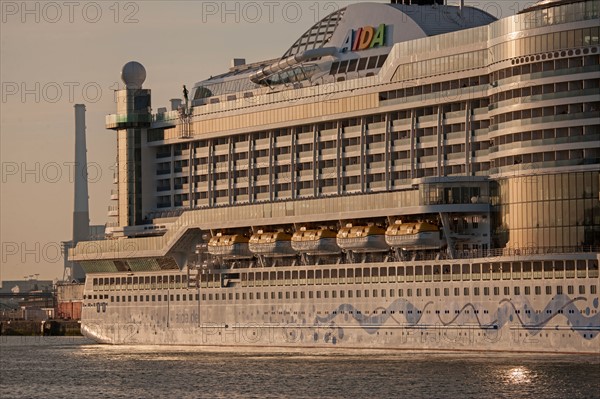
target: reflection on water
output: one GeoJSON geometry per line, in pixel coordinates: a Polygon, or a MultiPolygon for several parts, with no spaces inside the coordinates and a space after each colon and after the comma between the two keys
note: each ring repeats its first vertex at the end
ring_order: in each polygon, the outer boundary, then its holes
{"type": "Polygon", "coordinates": [[[506,379],[505,379],[508,384],[513,384],[517,385],[522,384],[527,384],[532,382],[531,372],[528,368],[524,367],[517,367],[510,369],[506,375],[506,379]]]}
{"type": "Polygon", "coordinates": [[[592,398],[600,396],[600,359],[596,356],[510,355],[469,353],[453,354],[405,352],[366,354],[360,351],[288,350],[266,353],[259,349],[242,352],[234,348],[216,351],[212,348],[186,347],[100,346],[78,338],[36,338],[0,337],[1,365],[0,398],[96,397],[111,398],[146,398],[151,397],[204,398],[393,398],[397,397],[418,398],[592,398]]]}

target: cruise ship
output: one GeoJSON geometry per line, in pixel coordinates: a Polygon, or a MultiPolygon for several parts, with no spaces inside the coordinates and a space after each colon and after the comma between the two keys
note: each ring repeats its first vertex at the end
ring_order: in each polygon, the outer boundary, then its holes
{"type": "Polygon", "coordinates": [[[83,333],[99,343],[230,347],[586,353],[600,354],[599,272],[600,248],[600,0],[543,0],[519,13],[499,20],[481,9],[438,1],[405,1],[359,3],[338,9],[314,25],[277,58],[251,63],[236,57],[228,71],[193,84],[166,108],[151,109],[151,90],[143,87],[147,70],[132,60],[121,70],[125,88],[117,92],[116,114],[107,116],[106,128],[117,133],[117,167],[105,240],[79,242],[68,254],[86,273],[81,325],[83,333]]]}

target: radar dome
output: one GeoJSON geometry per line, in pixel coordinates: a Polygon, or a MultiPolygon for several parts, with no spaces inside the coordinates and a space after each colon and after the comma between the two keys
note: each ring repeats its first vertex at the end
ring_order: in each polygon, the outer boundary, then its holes
{"type": "Polygon", "coordinates": [[[141,63],[135,61],[131,61],[124,65],[121,72],[121,78],[124,83],[128,89],[140,89],[146,78],[146,71],[144,67],[141,63]]]}

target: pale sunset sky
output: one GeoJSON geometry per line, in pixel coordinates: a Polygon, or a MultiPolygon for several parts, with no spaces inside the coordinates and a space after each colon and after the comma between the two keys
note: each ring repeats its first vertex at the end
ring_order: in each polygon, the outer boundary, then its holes
{"type": "MultiPolygon", "coordinates": [[[[39,274],[40,279],[63,278],[63,259],[58,251],[61,241],[70,240],[72,227],[73,191],[70,162],[74,162],[74,104],[86,104],[88,162],[90,166],[89,201],[91,225],[106,224],[116,153],[115,132],[104,129],[105,115],[116,112],[112,91],[121,85],[120,70],[127,61],[140,61],[148,71],[144,87],[152,90],[152,106],[154,111],[160,107],[168,107],[168,99],[180,97],[183,83],[190,89],[196,82],[228,70],[232,58],[244,58],[251,62],[280,57],[310,27],[331,12],[354,2],[338,1],[117,1],[29,2],[1,0],[0,5],[0,78],[1,84],[0,119],[0,153],[2,168],[0,208],[1,232],[1,252],[0,281],[21,279],[39,274]]],[[[535,1],[470,1],[465,4],[482,8],[499,18],[510,16],[535,1]]]]}

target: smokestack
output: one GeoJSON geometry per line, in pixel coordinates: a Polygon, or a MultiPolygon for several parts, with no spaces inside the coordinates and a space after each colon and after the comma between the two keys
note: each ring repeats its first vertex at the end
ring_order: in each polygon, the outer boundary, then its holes
{"type": "MultiPolygon", "coordinates": [[[[75,104],[75,153],[74,200],[73,223],[73,246],[79,242],[89,240],[89,229],[88,185],[87,164],[86,131],[85,120],[85,115],[86,109],[84,104],[75,104]]],[[[86,277],[81,267],[77,264],[73,264],[72,275],[72,279],[82,280],[86,277]]]]}

